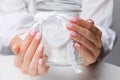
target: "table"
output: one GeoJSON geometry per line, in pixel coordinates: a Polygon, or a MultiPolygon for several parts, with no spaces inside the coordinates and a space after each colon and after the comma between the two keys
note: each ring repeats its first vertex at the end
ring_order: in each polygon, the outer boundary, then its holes
{"type": "Polygon", "coordinates": [[[13,63],[14,59],[14,56],[0,56],[0,80],[120,80],[120,67],[118,67],[114,65],[108,63],[104,63],[102,62],[92,65],[89,67],[88,67],[82,72],[78,74],[73,71],[70,67],[54,67],[50,68],[50,69],[47,74],[43,76],[33,77],[28,76],[21,73],[19,69],[15,68],[13,63]]]}

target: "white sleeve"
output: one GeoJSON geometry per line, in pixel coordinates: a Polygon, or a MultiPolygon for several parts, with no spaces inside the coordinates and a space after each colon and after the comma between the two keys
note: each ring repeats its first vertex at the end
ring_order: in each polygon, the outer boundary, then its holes
{"type": "Polygon", "coordinates": [[[8,46],[10,41],[11,41],[12,38],[21,33],[23,33],[27,31],[28,30],[28,26],[26,25],[28,25],[33,21],[33,17],[31,13],[32,11],[32,10],[30,11],[28,6],[27,8],[28,3],[27,5],[23,0],[2,0],[2,2],[0,2],[0,31],[1,29],[0,34],[0,53],[5,54],[10,54],[12,53],[8,46]]]}
{"type": "Polygon", "coordinates": [[[105,51],[104,50],[106,56],[106,52],[107,54],[113,47],[116,36],[116,34],[110,27],[112,23],[112,19],[113,7],[113,0],[83,0],[82,3],[82,11],[80,17],[86,20],[89,19],[90,19],[94,20],[95,24],[102,32],[103,33],[102,38],[103,44],[105,51]]]}

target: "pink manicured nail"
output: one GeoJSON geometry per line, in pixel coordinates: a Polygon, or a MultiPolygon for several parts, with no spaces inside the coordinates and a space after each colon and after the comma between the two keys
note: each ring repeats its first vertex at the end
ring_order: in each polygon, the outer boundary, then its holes
{"type": "Polygon", "coordinates": [[[34,36],[36,32],[35,29],[32,29],[30,33],[32,35],[30,36],[34,36]]]}
{"type": "Polygon", "coordinates": [[[75,46],[79,48],[82,46],[78,43],[75,43],[75,46]]]}
{"type": "Polygon", "coordinates": [[[41,39],[41,35],[42,34],[38,33],[36,35],[36,40],[40,40],[41,39]]]}
{"type": "Polygon", "coordinates": [[[43,65],[44,62],[43,59],[39,59],[39,65],[43,65]]]}
{"type": "Polygon", "coordinates": [[[75,17],[71,17],[70,21],[72,22],[76,22],[77,20],[77,18],[75,17]]]}
{"type": "Polygon", "coordinates": [[[73,24],[69,23],[70,24],[67,24],[68,29],[69,28],[73,28],[74,27],[73,24]]]}
{"type": "Polygon", "coordinates": [[[71,30],[71,33],[74,37],[78,34],[76,32],[72,31],[71,30]]]}
{"type": "Polygon", "coordinates": [[[40,44],[37,49],[40,53],[43,49],[43,45],[40,44]]]}

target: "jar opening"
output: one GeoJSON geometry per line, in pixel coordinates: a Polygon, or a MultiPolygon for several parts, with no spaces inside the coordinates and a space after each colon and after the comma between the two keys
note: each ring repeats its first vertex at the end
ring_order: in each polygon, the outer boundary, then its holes
{"type": "Polygon", "coordinates": [[[80,11],[81,10],[81,6],[77,4],[68,2],[53,2],[39,1],[41,2],[37,2],[35,6],[36,10],[41,10],[54,11],[80,11]]]}

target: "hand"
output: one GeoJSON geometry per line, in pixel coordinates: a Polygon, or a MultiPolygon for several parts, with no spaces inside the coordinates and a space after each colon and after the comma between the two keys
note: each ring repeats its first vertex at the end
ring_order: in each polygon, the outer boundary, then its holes
{"type": "Polygon", "coordinates": [[[67,28],[70,32],[70,36],[75,42],[74,47],[75,45],[75,47],[82,56],[84,58],[84,62],[83,65],[86,66],[96,62],[96,61],[98,58],[102,53],[102,48],[103,50],[102,46],[103,47],[101,39],[102,33],[96,26],[95,28],[94,22],[91,20],[87,20],[87,21],[74,17],[73,16],[73,20],[72,18],[70,22],[67,26],[67,28]]]}
{"type": "Polygon", "coordinates": [[[40,43],[42,36],[42,35],[34,30],[31,30],[24,40],[19,42],[15,42],[17,43],[12,47],[13,52],[16,54],[14,64],[15,62],[16,67],[20,68],[21,71],[25,74],[27,74],[33,76],[42,75],[46,73],[48,71],[49,67],[45,66],[45,63],[43,59],[42,60],[44,48],[43,45],[40,44],[40,43]]]}

